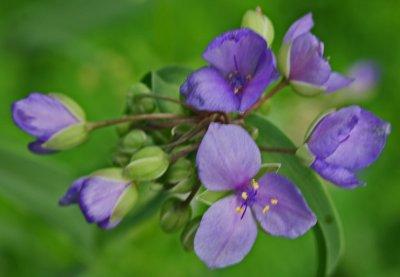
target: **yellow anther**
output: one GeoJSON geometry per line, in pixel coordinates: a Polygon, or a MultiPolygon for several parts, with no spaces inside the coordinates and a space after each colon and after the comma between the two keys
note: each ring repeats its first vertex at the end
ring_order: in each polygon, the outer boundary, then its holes
{"type": "Polygon", "coordinates": [[[244,208],[242,207],[236,207],[236,212],[239,213],[239,214],[244,212],[244,208]]]}
{"type": "Polygon", "coordinates": [[[273,205],[277,205],[278,203],[278,199],[274,198],[271,199],[271,204],[273,205]]]}
{"type": "Polygon", "coordinates": [[[254,190],[258,190],[259,189],[259,185],[257,181],[254,179],[252,179],[252,186],[254,190]]]}
{"type": "Polygon", "coordinates": [[[265,214],[269,211],[270,207],[269,205],[265,205],[262,211],[263,213],[264,214],[265,214]]]}
{"type": "Polygon", "coordinates": [[[243,198],[241,199],[247,200],[248,196],[248,193],[246,192],[242,192],[241,197],[243,198]]]}

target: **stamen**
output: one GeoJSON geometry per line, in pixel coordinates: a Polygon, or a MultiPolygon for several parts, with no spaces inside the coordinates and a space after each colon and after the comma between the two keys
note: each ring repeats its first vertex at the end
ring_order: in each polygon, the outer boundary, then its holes
{"type": "Polygon", "coordinates": [[[263,213],[264,214],[265,214],[269,211],[270,207],[269,205],[265,205],[262,211],[263,213]]]}
{"type": "Polygon", "coordinates": [[[249,81],[252,79],[252,75],[250,74],[249,73],[246,77],[246,80],[249,81]]]}
{"type": "Polygon", "coordinates": [[[241,199],[247,200],[248,198],[248,193],[246,192],[242,192],[241,197],[243,198],[241,199]]]}
{"type": "Polygon", "coordinates": [[[237,94],[241,92],[243,87],[239,85],[235,87],[234,88],[234,94],[237,94]]]}
{"type": "Polygon", "coordinates": [[[257,181],[254,179],[252,179],[251,184],[254,190],[258,190],[259,189],[259,185],[257,181]]]}
{"type": "Polygon", "coordinates": [[[270,201],[272,205],[277,205],[278,203],[278,199],[276,198],[272,198],[270,201]]]}
{"type": "Polygon", "coordinates": [[[244,212],[244,208],[242,207],[236,207],[236,212],[240,214],[244,212]]]}

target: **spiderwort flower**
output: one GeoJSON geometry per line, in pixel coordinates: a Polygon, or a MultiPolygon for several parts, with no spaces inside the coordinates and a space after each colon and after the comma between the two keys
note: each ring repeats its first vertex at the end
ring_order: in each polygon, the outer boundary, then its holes
{"type": "Polygon", "coordinates": [[[364,93],[371,90],[375,88],[380,77],[380,69],[378,65],[373,61],[369,61],[365,60],[366,61],[360,61],[355,63],[349,70],[349,76],[353,78],[354,80],[348,89],[356,93],[364,93]]]}
{"type": "Polygon", "coordinates": [[[254,104],[259,99],[263,92],[270,83],[278,77],[274,57],[266,42],[260,35],[249,29],[244,28],[227,32],[214,39],[208,46],[203,54],[203,58],[209,63],[209,66],[203,67],[189,75],[187,79],[181,87],[180,92],[186,99],[186,103],[194,107],[199,110],[227,112],[244,112],[254,104]]]}
{"type": "Polygon", "coordinates": [[[89,176],[79,178],[73,183],[64,195],[59,201],[59,205],[66,206],[72,204],[78,204],[88,223],[97,223],[98,226],[104,229],[109,229],[117,226],[136,201],[137,197],[137,191],[130,181],[124,178],[122,174],[122,169],[116,168],[108,168],[96,172],[89,176]]]}
{"type": "Polygon", "coordinates": [[[302,235],[316,223],[316,217],[307,205],[300,192],[292,183],[283,176],[273,173],[267,173],[257,181],[254,177],[261,167],[261,157],[259,149],[248,133],[240,127],[235,125],[224,125],[213,123],[209,128],[200,145],[197,156],[197,163],[200,180],[207,189],[213,191],[233,190],[232,194],[216,202],[207,210],[202,219],[194,241],[194,248],[197,255],[211,268],[219,268],[234,264],[242,260],[250,250],[255,240],[257,233],[256,219],[265,231],[273,235],[294,238],[302,235]]]}
{"type": "Polygon", "coordinates": [[[29,134],[36,137],[36,141],[32,142],[28,146],[31,151],[38,154],[45,154],[52,153],[59,150],[63,150],[71,148],[81,143],[86,140],[88,136],[88,132],[86,128],[85,114],[79,105],[67,96],[60,94],[53,94],[46,95],[39,93],[32,93],[27,97],[14,103],[12,107],[12,113],[13,119],[16,125],[29,134]]]}
{"type": "Polygon", "coordinates": [[[311,168],[324,178],[336,185],[345,188],[356,188],[364,183],[357,178],[357,172],[365,168],[374,162],[380,155],[385,145],[387,137],[390,132],[390,124],[380,119],[370,112],[363,109],[357,106],[350,106],[328,114],[326,115],[318,122],[307,140],[306,144],[313,157],[311,168]]]}
{"type": "Polygon", "coordinates": [[[283,42],[279,55],[278,61],[281,72],[288,80],[296,92],[307,95],[312,95],[324,92],[330,93],[348,86],[353,80],[331,70],[329,63],[323,58],[324,47],[323,43],[316,37],[309,32],[314,24],[311,12],[298,20],[290,27],[285,36],[283,42]]]}

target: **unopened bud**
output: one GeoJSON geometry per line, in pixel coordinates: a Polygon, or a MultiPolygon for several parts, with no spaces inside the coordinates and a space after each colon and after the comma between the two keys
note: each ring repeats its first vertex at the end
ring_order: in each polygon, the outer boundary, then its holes
{"type": "Polygon", "coordinates": [[[268,17],[263,14],[260,7],[257,7],[256,10],[248,10],[244,15],[242,21],[242,27],[248,28],[251,29],[256,32],[266,40],[269,47],[272,43],[274,38],[274,28],[272,23],[268,17]]]}
{"type": "Polygon", "coordinates": [[[194,164],[189,160],[184,158],[180,158],[177,162],[170,166],[165,176],[165,181],[168,187],[172,192],[181,193],[190,192],[196,182],[195,169],[194,164]]]}
{"type": "Polygon", "coordinates": [[[144,131],[137,129],[135,129],[126,134],[121,140],[120,145],[120,151],[124,153],[132,154],[144,146],[148,145],[151,143],[151,139],[144,131]]]}
{"type": "Polygon", "coordinates": [[[177,231],[187,224],[190,219],[191,215],[191,209],[190,205],[187,205],[182,201],[176,198],[171,198],[166,201],[163,205],[161,209],[160,216],[160,224],[162,229],[167,233],[171,233],[177,231]]]}
{"type": "Polygon", "coordinates": [[[152,113],[156,108],[156,104],[155,100],[149,97],[144,96],[152,92],[151,91],[145,84],[141,83],[137,83],[131,87],[130,92],[128,95],[127,104],[128,109],[130,114],[148,113],[152,113]]]}
{"type": "Polygon", "coordinates": [[[180,237],[181,243],[185,251],[193,251],[194,247],[194,238],[201,221],[202,216],[200,216],[191,220],[185,227],[182,232],[180,237]]]}
{"type": "Polygon", "coordinates": [[[167,154],[159,147],[155,146],[149,146],[145,147],[138,151],[132,156],[131,161],[125,168],[125,174],[130,178],[135,181],[151,181],[156,179],[160,177],[165,173],[168,168],[169,164],[169,158],[167,154]]]}

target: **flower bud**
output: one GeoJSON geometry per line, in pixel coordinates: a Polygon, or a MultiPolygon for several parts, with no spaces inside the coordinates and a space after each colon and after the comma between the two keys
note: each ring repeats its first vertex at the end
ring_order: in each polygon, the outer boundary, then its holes
{"type": "Polygon", "coordinates": [[[187,205],[182,201],[176,198],[171,198],[166,201],[163,205],[161,209],[160,216],[160,225],[164,232],[169,233],[175,232],[182,228],[190,220],[191,214],[191,209],[190,205],[187,205]]]}
{"type": "Polygon", "coordinates": [[[193,251],[194,247],[194,238],[201,221],[202,216],[200,216],[191,220],[185,227],[182,232],[180,237],[181,243],[185,251],[193,251]]]}
{"type": "Polygon", "coordinates": [[[112,163],[116,166],[123,167],[125,167],[130,161],[131,156],[129,154],[123,153],[119,151],[116,151],[113,155],[112,159],[112,163]]]}
{"type": "Polygon", "coordinates": [[[131,161],[125,168],[125,173],[130,178],[135,181],[149,181],[154,180],[160,177],[165,173],[168,168],[169,164],[169,158],[167,154],[159,147],[155,146],[149,146],[144,148],[143,148],[137,152],[132,156],[131,161]]]}
{"type": "Polygon", "coordinates": [[[60,94],[52,94],[46,95],[39,93],[32,93],[26,98],[18,101],[13,104],[12,110],[14,122],[23,130],[31,135],[36,137],[36,141],[29,144],[29,149],[33,152],[40,154],[45,154],[52,153],[56,151],[69,149],[84,142],[88,137],[89,132],[86,125],[85,113],[79,105],[67,96],[60,94]]]}
{"type": "Polygon", "coordinates": [[[193,164],[189,159],[181,158],[175,163],[171,165],[167,172],[165,176],[165,181],[170,191],[178,193],[185,193],[191,191],[191,190],[196,182],[195,168],[193,164]]]}
{"type": "Polygon", "coordinates": [[[148,97],[144,97],[144,95],[151,93],[151,91],[145,84],[141,83],[136,83],[138,84],[133,85],[130,90],[128,95],[127,104],[129,114],[151,113],[156,109],[156,103],[154,99],[148,97]]]}
{"type": "Polygon", "coordinates": [[[251,29],[256,32],[266,40],[268,44],[268,46],[272,45],[272,44],[274,37],[274,28],[272,23],[268,17],[263,14],[261,8],[257,6],[256,10],[248,10],[244,15],[242,19],[242,27],[248,28],[251,29]]]}
{"type": "Polygon", "coordinates": [[[131,154],[132,154],[141,148],[146,145],[148,145],[151,143],[151,139],[145,132],[141,130],[135,129],[126,134],[121,140],[120,145],[120,151],[124,153],[131,154]]]}
{"type": "Polygon", "coordinates": [[[80,208],[86,219],[90,223],[96,223],[100,228],[109,229],[115,227],[130,210],[137,201],[138,195],[136,187],[130,181],[123,177],[121,168],[109,168],[97,171],[90,175],[80,178],[74,182],[65,194],[59,201],[60,205],[66,206],[72,204],[79,204],[80,208]]]}

